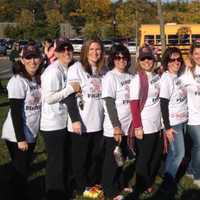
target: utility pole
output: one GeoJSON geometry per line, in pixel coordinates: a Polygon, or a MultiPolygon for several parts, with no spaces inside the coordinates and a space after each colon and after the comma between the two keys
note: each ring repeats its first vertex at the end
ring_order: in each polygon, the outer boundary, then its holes
{"type": "Polygon", "coordinates": [[[161,40],[162,54],[164,53],[166,46],[165,33],[164,20],[162,10],[162,4],[161,0],[157,0],[157,8],[158,16],[160,20],[160,32],[161,40]]]}

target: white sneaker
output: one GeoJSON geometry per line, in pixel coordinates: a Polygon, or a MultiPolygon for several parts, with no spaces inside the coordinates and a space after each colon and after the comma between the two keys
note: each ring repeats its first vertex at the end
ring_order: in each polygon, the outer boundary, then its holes
{"type": "Polygon", "coordinates": [[[194,182],[194,186],[195,184],[199,189],[200,187],[200,179],[194,179],[193,184],[194,182]]]}

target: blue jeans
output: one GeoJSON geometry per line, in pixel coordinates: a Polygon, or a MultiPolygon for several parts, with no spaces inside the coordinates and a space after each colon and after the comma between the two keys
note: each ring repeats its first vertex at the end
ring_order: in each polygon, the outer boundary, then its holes
{"type": "Polygon", "coordinates": [[[175,178],[180,164],[183,159],[183,158],[185,154],[185,150],[184,135],[186,128],[186,123],[182,123],[171,127],[174,129],[175,133],[174,134],[174,140],[169,144],[169,148],[166,160],[165,167],[165,172],[166,174],[170,174],[173,178],[175,178]]]}
{"type": "Polygon", "coordinates": [[[189,125],[188,128],[189,134],[191,138],[192,142],[191,157],[191,159],[188,170],[188,173],[193,174],[195,180],[196,179],[200,179],[200,125],[189,125]]]}

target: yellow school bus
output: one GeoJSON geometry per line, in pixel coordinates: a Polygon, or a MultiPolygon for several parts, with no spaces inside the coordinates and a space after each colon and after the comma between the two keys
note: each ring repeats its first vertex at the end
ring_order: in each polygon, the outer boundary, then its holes
{"type": "MultiPolygon", "coordinates": [[[[187,54],[192,43],[197,40],[200,40],[200,24],[184,24],[168,23],[166,24],[165,25],[165,33],[166,45],[167,47],[172,46],[176,46],[180,48],[183,54],[187,54]]],[[[146,44],[152,45],[161,49],[161,48],[160,28],[159,24],[142,24],[140,30],[140,46],[142,46],[146,44]]]]}

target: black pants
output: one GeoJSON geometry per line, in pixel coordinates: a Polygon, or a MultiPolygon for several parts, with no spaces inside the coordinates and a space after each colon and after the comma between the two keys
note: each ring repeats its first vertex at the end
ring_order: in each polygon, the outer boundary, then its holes
{"type": "Polygon", "coordinates": [[[103,154],[101,150],[102,150],[102,131],[97,132],[87,133],[82,133],[82,135],[79,135],[75,133],[70,132],[70,138],[71,148],[70,152],[71,164],[71,171],[74,188],[72,189],[76,189],[78,193],[82,193],[84,190],[86,186],[94,186],[95,184],[99,184],[101,179],[102,161],[103,154]]]}
{"type": "Polygon", "coordinates": [[[12,164],[11,169],[12,169],[11,174],[11,178],[12,190],[13,192],[11,196],[13,196],[13,199],[18,199],[27,200],[28,198],[28,183],[27,181],[30,169],[30,165],[33,157],[33,153],[35,145],[35,143],[32,143],[28,144],[28,149],[27,151],[23,151],[19,150],[17,143],[15,142],[6,141],[7,146],[11,157],[12,164]]]}
{"type": "MultiPolygon", "coordinates": [[[[124,186],[124,177],[122,172],[122,167],[118,167],[116,163],[115,159],[113,155],[113,151],[117,144],[114,139],[113,137],[105,137],[104,135],[104,141],[105,155],[103,164],[102,177],[102,182],[103,190],[105,194],[106,198],[112,198],[118,195],[124,186]]],[[[124,157],[125,159],[128,154],[127,145],[127,137],[123,137],[120,146],[124,157]]]]}
{"type": "Polygon", "coordinates": [[[160,132],[152,134],[144,134],[144,138],[141,140],[136,139],[136,150],[137,154],[136,159],[136,181],[135,190],[139,193],[141,193],[149,187],[151,187],[153,184],[159,168],[162,155],[163,151],[163,138],[160,132]]]}
{"type": "Polygon", "coordinates": [[[66,171],[67,169],[66,162],[68,159],[68,153],[67,148],[68,144],[67,137],[67,133],[66,129],[61,129],[63,130],[49,131],[42,131],[42,133],[44,137],[45,145],[47,153],[46,174],[45,182],[46,188],[47,199],[50,200],[61,199],[66,199],[66,182],[67,176],[66,178],[67,173],[66,171]]]}

